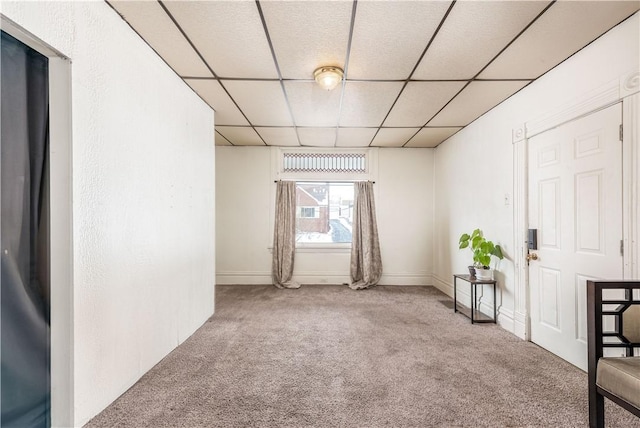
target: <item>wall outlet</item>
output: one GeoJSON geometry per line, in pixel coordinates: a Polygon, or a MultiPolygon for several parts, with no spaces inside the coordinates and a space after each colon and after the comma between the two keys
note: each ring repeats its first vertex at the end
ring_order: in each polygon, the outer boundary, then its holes
{"type": "Polygon", "coordinates": [[[504,196],[504,204],[505,206],[509,206],[511,203],[511,197],[509,193],[505,193],[504,196]]]}

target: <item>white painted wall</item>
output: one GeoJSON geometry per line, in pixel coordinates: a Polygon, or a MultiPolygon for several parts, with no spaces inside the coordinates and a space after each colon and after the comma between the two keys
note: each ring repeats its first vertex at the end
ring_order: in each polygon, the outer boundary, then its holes
{"type": "MultiPolygon", "coordinates": [[[[229,147],[217,146],[216,151],[217,284],[271,283],[271,251],[273,228],[273,202],[275,197],[274,170],[271,153],[277,148],[257,147],[229,147]]],[[[433,149],[379,149],[375,191],[378,225],[384,272],[380,284],[431,285],[432,260],[433,188],[433,149]]],[[[339,284],[349,282],[350,249],[326,250],[303,249],[296,252],[294,279],[304,284],[339,284]]]]}
{"type": "Polygon", "coordinates": [[[270,283],[271,253],[267,248],[271,246],[273,230],[270,221],[271,199],[275,186],[271,174],[271,149],[267,147],[232,147],[216,146],[216,252],[216,283],[221,284],[261,284],[270,283]]]}
{"type": "MultiPolygon", "coordinates": [[[[636,14],[518,93],[449,139],[435,150],[435,199],[436,213],[434,233],[434,284],[451,296],[452,290],[452,273],[465,272],[470,260],[470,253],[457,249],[457,241],[461,233],[481,227],[488,238],[502,245],[509,258],[515,255],[513,212],[513,190],[514,184],[512,130],[571,104],[624,75],[640,71],[639,55],[640,23],[636,14]],[[511,205],[505,205],[505,194],[509,197],[511,205]],[[485,163],[478,167],[480,161],[485,163]]],[[[498,275],[501,291],[498,301],[500,308],[500,322],[507,330],[514,331],[514,282],[516,274],[512,260],[503,260],[499,266],[500,271],[498,275]]]]}
{"type": "Polygon", "coordinates": [[[433,224],[434,208],[433,204],[434,154],[433,149],[390,149],[379,149],[379,159],[376,201],[381,250],[384,270],[380,284],[431,285],[433,268],[433,224]]]}
{"type": "MultiPolygon", "coordinates": [[[[269,220],[275,186],[272,181],[270,148],[217,147],[218,160],[214,165],[213,114],[126,25],[104,2],[1,2],[3,14],[72,59],[73,277],[74,344],[72,370],[74,379],[73,423],[79,426],[101,410],[200,325],[213,311],[214,258],[216,257],[218,283],[269,283],[270,279],[272,225],[269,220]],[[214,166],[216,170],[218,237],[214,239],[214,166]]],[[[464,270],[469,256],[456,249],[458,234],[480,225],[490,238],[502,244],[509,254],[514,251],[512,206],[504,206],[503,195],[513,193],[511,129],[540,116],[638,67],[638,19],[636,15],[450,139],[437,149],[380,149],[376,194],[385,274],[382,283],[428,284],[432,282],[450,293],[451,273],[464,270]],[[471,164],[480,158],[489,163],[480,180],[471,164]],[[469,200],[474,192],[486,194],[484,200],[469,200]]],[[[348,253],[299,253],[295,276],[315,282],[346,282],[348,278],[348,253]]],[[[501,265],[501,319],[507,328],[513,310],[513,263],[505,260],[501,265]]]]}
{"type": "Polygon", "coordinates": [[[126,390],[163,357],[194,332],[213,313],[215,270],[215,206],[213,113],[128,26],[105,2],[2,2],[2,14],[71,59],[71,83],[73,231],[73,305],[66,309],[73,312],[73,374],[72,423],[77,426],[84,424],[126,390]]]}

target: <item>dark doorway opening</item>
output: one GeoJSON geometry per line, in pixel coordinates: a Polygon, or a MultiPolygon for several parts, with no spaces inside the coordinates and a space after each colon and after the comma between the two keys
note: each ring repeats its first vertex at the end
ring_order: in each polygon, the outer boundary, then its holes
{"type": "Polygon", "coordinates": [[[49,181],[48,164],[49,144],[48,59],[3,31],[1,37],[1,137],[0,141],[1,155],[1,276],[0,312],[1,316],[1,426],[50,427],[50,340],[49,221],[49,181]]]}

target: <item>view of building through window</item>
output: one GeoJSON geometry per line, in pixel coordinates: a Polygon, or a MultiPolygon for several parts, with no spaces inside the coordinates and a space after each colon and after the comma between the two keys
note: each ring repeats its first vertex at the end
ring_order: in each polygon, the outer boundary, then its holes
{"type": "Polygon", "coordinates": [[[352,237],[352,230],[354,191],[353,183],[307,182],[297,182],[296,191],[296,242],[301,243],[351,243],[352,237]]]}

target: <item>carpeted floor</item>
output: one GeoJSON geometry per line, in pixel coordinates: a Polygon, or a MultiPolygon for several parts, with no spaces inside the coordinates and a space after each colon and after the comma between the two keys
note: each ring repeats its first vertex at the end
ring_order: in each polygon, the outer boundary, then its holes
{"type": "MultiPolygon", "coordinates": [[[[89,423],[88,427],[501,427],[588,427],[587,377],[584,372],[533,344],[519,339],[494,324],[472,325],[464,315],[453,313],[450,299],[433,287],[409,287],[383,286],[356,292],[344,286],[312,285],[296,290],[279,290],[271,286],[218,286],[216,290],[216,314],[188,340],[159,363],[128,391],[89,423]]],[[[607,402],[607,418],[609,427],[640,427],[640,419],[607,402]]]]}

